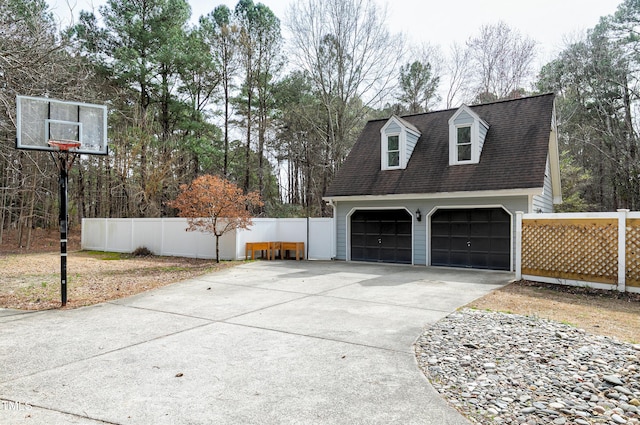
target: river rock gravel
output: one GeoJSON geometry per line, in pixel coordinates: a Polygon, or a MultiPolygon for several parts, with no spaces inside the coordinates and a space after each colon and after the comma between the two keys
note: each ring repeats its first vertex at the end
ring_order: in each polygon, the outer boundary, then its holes
{"type": "Polygon", "coordinates": [[[608,337],[594,335],[568,325],[528,316],[468,309],[464,309],[450,315],[427,329],[416,341],[415,348],[418,364],[437,391],[473,423],[486,424],[560,425],[619,424],[640,425],[640,346],[621,342],[608,337]]]}

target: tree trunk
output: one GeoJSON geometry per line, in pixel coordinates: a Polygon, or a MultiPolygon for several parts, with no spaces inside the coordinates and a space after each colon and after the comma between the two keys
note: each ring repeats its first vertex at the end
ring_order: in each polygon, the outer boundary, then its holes
{"type": "Polygon", "coordinates": [[[223,172],[223,176],[228,179],[228,167],[229,145],[229,84],[228,77],[225,77],[224,84],[223,82],[224,88],[224,153],[223,172]]]}
{"type": "Polygon", "coordinates": [[[216,263],[218,263],[220,262],[219,249],[219,239],[221,235],[218,235],[216,232],[215,236],[216,240],[216,263]]]}
{"type": "Polygon", "coordinates": [[[251,138],[251,106],[252,100],[251,87],[248,87],[247,100],[247,136],[245,158],[245,176],[244,183],[243,187],[244,193],[248,193],[250,186],[250,169],[251,171],[250,162],[251,138]]]}

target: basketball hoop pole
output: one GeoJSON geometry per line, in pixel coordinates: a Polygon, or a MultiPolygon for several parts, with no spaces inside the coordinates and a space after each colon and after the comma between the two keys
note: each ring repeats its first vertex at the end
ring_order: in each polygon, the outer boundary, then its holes
{"type": "Polygon", "coordinates": [[[61,303],[62,307],[66,306],[67,300],[67,253],[68,231],[68,173],[77,155],[74,153],[70,161],[69,156],[69,149],[73,149],[79,147],[81,143],[74,141],[60,141],[50,140],[49,145],[58,149],[56,152],[57,158],[52,151],[52,156],[58,165],[59,173],[59,215],[60,237],[60,253],[61,275],[61,303]]]}
{"type": "Polygon", "coordinates": [[[68,172],[67,167],[68,157],[67,159],[68,153],[58,155],[59,177],[59,199],[60,203],[59,210],[60,240],[61,280],[61,301],[62,307],[66,306],[67,300],[67,251],[68,215],[68,194],[67,190],[68,184],[68,172]]]}

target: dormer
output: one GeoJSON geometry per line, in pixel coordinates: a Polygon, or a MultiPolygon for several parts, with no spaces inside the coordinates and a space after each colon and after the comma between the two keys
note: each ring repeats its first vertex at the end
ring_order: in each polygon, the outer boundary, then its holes
{"type": "Polygon", "coordinates": [[[466,105],[462,105],[448,121],[449,127],[449,165],[475,164],[479,163],[483,145],[487,132],[489,128],[489,124],[482,119],[466,105]]]}
{"type": "Polygon", "coordinates": [[[412,124],[401,118],[393,115],[382,128],[380,131],[381,135],[381,169],[386,170],[405,169],[412,154],[415,146],[421,134],[419,130],[412,124]]]}

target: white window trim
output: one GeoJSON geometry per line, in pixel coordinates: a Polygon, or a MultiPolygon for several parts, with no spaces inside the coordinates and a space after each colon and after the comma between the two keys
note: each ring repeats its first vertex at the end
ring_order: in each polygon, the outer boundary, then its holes
{"type": "Polygon", "coordinates": [[[406,133],[403,129],[399,132],[395,132],[389,133],[383,132],[381,139],[381,166],[382,170],[392,170],[401,169],[405,168],[406,164],[406,133]],[[398,141],[399,162],[398,166],[389,166],[388,161],[388,138],[393,136],[398,136],[398,141]]]}
{"type": "Polygon", "coordinates": [[[479,162],[479,126],[476,119],[473,123],[457,124],[450,126],[450,138],[449,142],[450,158],[450,165],[474,164],[479,162]],[[471,160],[458,160],[458,128],[470,127],[471,156],[471,160]]]}

